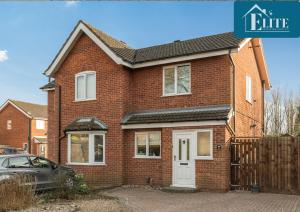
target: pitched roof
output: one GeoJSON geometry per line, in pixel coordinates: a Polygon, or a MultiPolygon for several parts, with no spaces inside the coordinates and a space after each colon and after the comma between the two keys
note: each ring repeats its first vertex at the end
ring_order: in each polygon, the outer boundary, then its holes
{"type": "Polygon", "coordinates": [[[88,28],[94,32],[97,37],[101,40],[116,54],[124,60],[132,64],[134,64],[151,61],[169,58],[189,55],[202,53],[220,50],[238,48],[240,44],[245,38],[237,38],[233,32],[229,32],[192,39],[182,41],[178,41],[166,44],[153,46],[145,48],[133,49],[123,42],[116,39],[82,21],[88,28]]]}
{"type": "MultiPolygon", "coordinates": [[[[136,49],[132,48],[122,41],[116,39],[97,29],[81,20],[80,20],[51,63],[44,73],[45,75],[50,76],[57,71],[64,60],[67,56],[73,45],[80,36],[84,33],[104,51],[116,64],[123,65],[132,69],[156,65],[202,58],[228,54],[238,52],[247,42],[255,40],[250,38],[238,38],[231,32],[201,37],[193,39],[178,41],[166,44],[136,49]]],[[[270,89],[270,82],[268,77],[267,68],[264,59],[260,69],[264,78],[262,79],[266,81],[266,88],[270,89]]],[[[258,58],[263,58],[263,54],[262,45],[259,44],[261,51],[258,51],[258,58]]]]}
{"type": "Polygon", "coordinates": [[[125,125],[130,124],[139,124],[162,123],[178,122],[193,121],[199,121],[222,120],[227,120],[230,110],[231,109],[229,105],[214,105],[216,106],[211,106],[187,108],[170,109],[156,110],[137,112],[127,114],[122,120],[121,124],[125,125]]]}
{"type": "Polygon", "coordinates": [[[30,116],[30,117],[37,118],[43,118],[47,119],[48,115],[47,114],[47,105],[43,105],[26,102],[15,100],[7,100],[9,101],[19,108],[24,112],[30,116]]]}
{"type": "Polygon", "coordinates": [[[68,131],[106,131],[108,128],[106,124],[94,117],[80,117],[82,118],[78,118],[68,125],[65,129],[66,133],[68,131]]]}

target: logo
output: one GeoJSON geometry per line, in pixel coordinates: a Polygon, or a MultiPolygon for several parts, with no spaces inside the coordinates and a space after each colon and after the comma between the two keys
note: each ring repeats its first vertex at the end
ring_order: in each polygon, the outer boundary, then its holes
{"type": "Polygon", "coordinates": [[[251,1],[247,2],[243,1],[236,1],[235,4],[235,15],[234,20],[235,32],[237,36],[242,37],[299,37],[300,33],[300,2],[255,2],[251,1]]]}

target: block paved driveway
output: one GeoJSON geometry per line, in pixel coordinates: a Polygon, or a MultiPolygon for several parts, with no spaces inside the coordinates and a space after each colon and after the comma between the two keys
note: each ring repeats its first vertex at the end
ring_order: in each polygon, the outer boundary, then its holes
{"type": "Polygon", "coordinates": [[[203,192],[193,193],[169,193],[151,189],[143,188],[126,188],[122,187],[104,192],[108,195],[115,196],[117,197],[134,211],[139,212],[146,212],[150,211],[157,212],[190,212],[195,211],[200,212],[202,211],[211,212],[253,212],[265,211],[276,212],[300,212],[300,196],[294,195],[275,194],[263,193],[238,192],[218,193],[203,192]]]}

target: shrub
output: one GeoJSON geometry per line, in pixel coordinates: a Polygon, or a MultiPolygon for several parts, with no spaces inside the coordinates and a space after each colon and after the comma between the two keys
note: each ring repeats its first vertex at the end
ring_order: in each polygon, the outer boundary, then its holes
{"type": "Polygon", "coordinates": [[[0,211],[13,210],[18,210],[26,208],[32,205],[35,201],[35,188],[36,187],[31,184],[33,180],[31,176],[18,176],[16,175],[12,177],[14,178],[9,178],[0,182],[0,211]]]}
{"type": "Polygon", "coordinates": [[[74,199],[79,195],[83,194],[87,194],[91,191],[87,185],[84,181],[84,179],[83,175],[79,174],[72,177],[64,175],[59,176],[58,183],[58,188],[52,191],[44,193],[43,196],[44,201],[46,202],[50,201],[54,199],[74,199]]]}

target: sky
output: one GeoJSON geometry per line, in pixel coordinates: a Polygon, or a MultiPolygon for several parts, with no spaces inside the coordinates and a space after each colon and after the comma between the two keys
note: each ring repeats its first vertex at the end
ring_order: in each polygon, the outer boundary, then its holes
{"type": "MultiPolygon", "coordinates": [[[[0,105],[8,99],[15,99],[43,104],[47,104],[47,94],[38,88],[47,83],[47,77],[42,74],[49,65],[76,24],[81,19],[116,38],[125,42],[134,48],[138,48],[171,42],[175,40],[183,40],[218,33],[233,31],[233,2],[99,2],[74,2],[0,2],[0,105]]],[[[296,93],[300,91],[300,38],[277,38],[269,39],[263,39],[265,55],[273,88],[279,87],[296,93]]]]}

